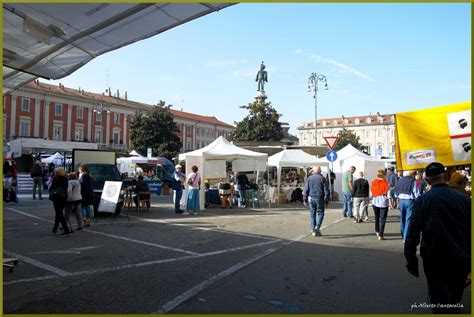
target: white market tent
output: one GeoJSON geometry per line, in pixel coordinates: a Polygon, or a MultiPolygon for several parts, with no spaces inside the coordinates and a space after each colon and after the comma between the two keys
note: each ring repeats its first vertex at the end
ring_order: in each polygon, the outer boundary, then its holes
{"type": "Polygon", "coordinates": [[[124,157],[118,158],[117,161],[117,166],[121,174],[122,173],[135,173],[135,168],[136,164],[150,164],[155,165],[159,164],[159,159],[155,158],[150,158],[139,155],[138,156],[124,157]]]}
{"type": "MultiPolygon", "coordinates": [[[[186,174],[191,173],[191,166],[197,165],[202,179],[211,178],[226,178],[226,161],[233,161],[233,169],[235,172],[242,171],[265,171],[268,154],[251,151],[241,148],[232,144],[221,136],[210,144],[203,148],[191,152],[180,154],[179,161],[186,160],[186,174]]],[[[200,209],[204,209],[204,187],[202,185],[200,193],[200,209]]]]}
{"type": "Polygon", "coordinates": [[[105,53],[156,35],[180,25],[230,6],[235,3],[200,3],[196,2],[184,3],[91,3],[11,3],[3,3],[3,90],[4,94],[38,77],[55,80],[69,75],[93,59],[105,53]]]}
{"type": "MultiPolygon", "coordinates": [[[[304,168],[317,166],[329,166],[329,162],[320,161],[314,156],[307,153],[302,150],[297,149],[293,150],[286,149],[273,155],[268,158],[268,166],[277,166],[277,187],[279,193],[281,181],[281,171],[282,167],[299,167],[304,168]]],[[[307,175],[304,179],[306,180],[307,175]]]]}
{"type": "MultiPolygon", "coordinates": [[[[350,166],[356,166],[356,171],[354,174],[354,181],[358,176],[359,171],[364,171],[364,178],[368,180],[370,185],[372,180],[376,178],[377,172],[380,169],[385,169],[385,163],[383,160],[377,159],[366,154],[357,149],[350,144],[347,145],[347,146],[337,152],[337,158],[335,162],[333,162],[333,171],[336,175],[336,178],[334,182],[334,189],[337,193],[340,201],[342,197],[342,173],[348,170],[350,166]]],[[[319,158],[318,162],[327,162],[327,158],[319,158]]]]}
{"type": "Polygon", "coordinates": [[[51,164],[49,163],[59,164],[57,163],[61,164],[64,157],[63,155],[62,155],[58,152],[56,152],[56,153],[42,160],[41,162],[45,164],[51,164]]]}
{"type": "Polygon", "coordinates": [[[131,156],[141,156],[139,153],[134,150],[133,150],[128,154],[131,156]]]}

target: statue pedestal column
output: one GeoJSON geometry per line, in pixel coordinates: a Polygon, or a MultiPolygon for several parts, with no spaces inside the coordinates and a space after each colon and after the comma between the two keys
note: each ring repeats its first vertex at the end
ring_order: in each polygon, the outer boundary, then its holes
{"type": "Polygon", "coordinates": [[[255,97],[256,101],[258,102],[262,102],[262,103],[266,100],[267,96],[266,96],[265,92],[259,91],[257,91],[257,93],[255,97]]]}

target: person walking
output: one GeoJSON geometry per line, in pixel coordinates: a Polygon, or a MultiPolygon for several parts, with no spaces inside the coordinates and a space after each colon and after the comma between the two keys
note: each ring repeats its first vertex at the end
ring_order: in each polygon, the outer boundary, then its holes
{"type": "Polygon", "coordinates": [[[70,231],[63,213],[66,204],[67,198],[68,181],[66,177],[66,173],[63,167],[57,167],[54,172],[53,180],[49,190],[50,196],[50,200],[52,200],[55,212],[55,219],[52,231],[53,234],[56,234],[60,223],[62,224],[63,232],[59,235],[66,235],[70,233],[70,231]]]}
{"type": "Polygon", "coordinates": [[[304,187],[303,198],[303,202],[305,206],[309,205],[310,217],[310,227],[312,232],[312,236],[322,236],[320,229],[324,218],[324,211],[325,205],[329,200],[330,194],[327,181],[325,177],[321,174],[321,170],[320,166],[315,166],[313,169],[313,173],[307,180],[304,187]]]}
{"type": "Polygon", "coordinates": [[[38,187],[38,194],[39,200],[42,200],[43,180],[43,169],[40,161],[38,159],[34,164],[31,170],[30,175],[32,177],[33,181],[33,200],[37,199],[36,198],[36,190],[38,187]]]}
{"type": "Polygon", "coordinates": [[[198,168],[195,164],[191,168],[192,172],[187,177],[187,183],[189,187],[188,190],[188,195],[187,199],[186,210],[189,215],[197,215],[199,210],[200,210],[200,206],[199,191],[201,183],[201,178],[198,172],[198,168]]]}
{"type": "Polygon", "coordinates": [[[83,226],[90,227],[91,223],[91,219],[93,211],[93,208],[95,197],[93,189],[92,177],[89,174],[89,169],[85,164],[81,164],[79,168],[79,172],[80,174],[79,181],[81,185],[81,195],[82,199],[81,204],[81,209],[83,217],[83,226]]]}
{"type": "Polygon", "coordinates": [[[343,173],[342,184],[343,198],[344,196],[343,207],[343,217],[353,217],[353,208],[352,195],[351,195],[353,187],[353,175],[357,167],[351,166],[347,171],[343,173]]]}
{"type": "Polygon", "coordinates": [[[408,227],[410,223],[412,215],[412,210],[415,199],[419,196],[419,192],[414,179],[414,171],[403,171],[403,176],[397,182],[395,189],[396,194],[398,198],[399,205],[400,211],[400,228],[403,241],[405,242],[408,231],[408,227]]]}
{"type": "Polygon", "coordinates": [[[246,192],[247,188],[249,185],[249,181],[247,175],[243,172],[239,172],[239,173],[236,178],[237,184],[237,188],[239,196],[239,208],[245,208],[246,206],[246,192]]]}
{"type": "Polygon", "coordinates": [[[175,213],[182,214],[183,212],[180,207],[180,203],[183,193],[184,184],[185,180],[185,175],[181,172],[182,168],[183,167],[179,164],[175,166],[175,171],[173,175],[175,181],[174,184],[174,205],[175,213]]]}
{"type": "Polygon", "coordinates": [[[351,194],[353,198],[354,210],[355,217],[354,222],[359,223],[363,222],[363,217],[365,212],[366,212],[369,201],[369,185],[368,181],[364,177],[364,172],[360,170],[359,175],[359,179],[355,180],[352,188],[351,194]]]}
{"type": "Polygon", "coordinates": [[[69,173],[69,177],[67,193],[67,200],[65,208],[65,219],[70,223],[69,218],[70,220],[70,212],[74,213],[77,221],[77,230],[83,230],[83,223],[81,207],[82,198],[81,193],[81,185],[79,181],[76,173],[72,172],[69,173]]]}
{"type": "Polygon", "coordinates": [[[387,195],[389,187],[390,186],[385,177],[385,171],[381,169],[377,171],[377,178],[373,180],[370,187],[372,196],[372,206],[374,211],[375,219],[375,232],[378,240],[385,240],[384,235],[384,231],[389,205],[389,200],[387,195]]]}
{"type": "Polygon", "coordinates": [[[404,254],[407,262],[406,267],[410,274],[419,277],[417,250],[421,235],[420,255],[423,260],[423,268],[427,282],[429,299],[433,306],[432,313],[461,313],[460,306],[464,288],[470,283],[471,261],[471,202],[468,196],[449,187],[444,178],[445,168],[441,163],[435,162],[429,164],[426,168],[427,181],[431,186],[430,190],[417,198],[414,204],[412,219],[409,226],[404,249],[404,254]]]}
{"type": "Polygon", "coordinates": [[[388,168],[386,176],[386,181],[389,185],[389,187],[387,195],[389,199],[389,206],[392,210],[397,208],[397,199],[395,193],[395,188],[397,180],[397,174],[394,173],[394,168],[393,166],[388,168]]]}

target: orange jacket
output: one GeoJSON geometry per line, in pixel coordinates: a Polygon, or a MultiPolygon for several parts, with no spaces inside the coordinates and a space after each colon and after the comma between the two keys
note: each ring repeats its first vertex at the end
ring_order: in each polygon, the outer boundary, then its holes
{"type": "Polygon", "coordinates": [[[377,178],[373,180],[371,184],[371,192],[373,197],[377,196],[386,195],[388,190],[389,185],[388,184],[385,179],[377,178]]]}

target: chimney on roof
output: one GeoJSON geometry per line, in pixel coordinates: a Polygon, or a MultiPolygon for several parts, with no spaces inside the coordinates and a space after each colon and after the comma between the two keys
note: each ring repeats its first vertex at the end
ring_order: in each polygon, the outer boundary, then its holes
{"type": "Polygon", "coordinates": [[[108,91],[108,95],[111,96],[111,88],[109,87],[108,91]]]}
{"type": "Polygon", "coordinates": [[[127,91],[125,91],[125,100],[129,100],[127,98],[127,91]]]}
{"type": "Polygon", "coordinates": [[[381,116],[380,112],[377,112],[377,116],[381,116]]]}
{"type": "Polygon", "coordinates": [[[119,89],[117,89],[117,98],[120,98],[119,89]]]}
{"type": "Polygon", "coordinates": [[[82,93],[84,96],[84,89],[82,89],[82,93]]]}
{"type": "Polygon", "coordinates": [[[343,114],[342,117],[343,121],[345,118],[345,116],[343,114]]]}

